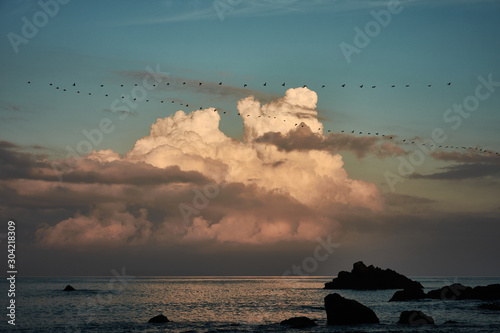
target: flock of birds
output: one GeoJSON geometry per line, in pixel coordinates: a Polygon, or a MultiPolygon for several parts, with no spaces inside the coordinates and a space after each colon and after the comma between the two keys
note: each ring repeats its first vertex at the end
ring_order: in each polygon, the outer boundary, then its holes
{"type": "MultiPolygon", "coordinates": [[[[358,135],[379,136],[383,138],[383,139],[390,140],[396,139],[394,143],[400,145],[405,145],[416,144],[425,146],[426,144],[421,142],[418,138],[408,139],[397,139],[395,135],[380,134],[379,132],[367,132],[352,130],[341,130],[333,131],[328,128],[327,133],[341,133],[358,135]]],[[[440,145],[436,147],[447,149],[465,150],[484,153],[485,154],[495,154],[500,157],[500,153],[486,150],[478,147],[466,146],[440,145]]],[[[90,96],[92,96],[92,92],[84,92],[76,89],[78,83],[74,82],[71,86],[73,88],[65,88],[51,82],[47,85],[63,92],[71,91],[73,92],[85,94],[86,93],[90,96]]],[[[281,120],[274,116],[262,114],[257,117],[266,117],[281,120]]],[[[176,99],[162,100],[159,102],[162,103],[167,102],[176,103],[176,99]]],[[[348,84],[344,83],[339,86],[344,89],[348,84]]],[[[304,127],[304,124],[295,123],[294,126],[299,126],[304,127]]],[[[110,93],[104,93],[104,97],[110,97],[110,93]]],[[[409,88],[410,84],[406,84],[402,87],[409,88]]],[[[98,88],[104,88],[104,84],[100,84],[98,88]]],[[[120,83],[119,87],[122,88],[126,85],[120,83]]],[[[184,103],[177,102],[178,105],[184,106],[184,103]]],[[[263,87],[267,86],[267,82],[263,82],[263,87]]],[[[283,82],[281,86],[285,87],[287,83],[283,82]]],[[[445,86],[450,86],[452,82],[448,82],[445,86]]],[[[145,99],[145,103],[149,103],[150,99],[145,99]]],[[[228,113],[224,110],[221,114],[225,115],[228,113]]],[[[397,85],[391,85],[390,88],[395,88],[397,85]]],[[[200,87],[204,82],[198,82],[200,87]]],[[[249,85],[245,83],[243,86],[245,88],[249,85]]],[[[362,88],[366,85],[363,84],[358,87],[362,88]]],[[[327,86],[322,84],[321,88],[325,88],[327,86]]],[[[428,144],[428,146],[433,147],[436,145],[428,144]]],[[[427,87],[432,87],[432,85],[428,83],[427,87]]],[[[223,82],[219,82],[218,85],[223,85],[223,82]]],[[[27,84],[31,84],[31,81],[27,81],[27,84]]],[[[182,85],[186,85],[186,82],[182,82],[182,85]]],[[[139,86],[136,82],[133,86],[139,86]]],[[[374,84],[371,88],[377,88],[374,84]]],[[[126,98],[122,94],[121,99],[126,98]]],[[[198,109],[203,110],[202,105],[198,109]]],[[[164,83],[168,86],[170,82],[164,83]]],[[[189,107],[189,104],[185,104],[186,107],[189,107]]],[[[158,86],[153,83],[153,87],[158,86]]],[[[217,113],[217,108],[213,110],[217,113]]],[[[321,127],[317,129],[321,132],[321,127]]],[[[303,85],[303,87],[307,87],[307,85],[303,85]]],[[[237,116],[241,116],[239,112],[237,116]]],[[[250,114],[245,116],[250,117],[250,114]]],[[[135,102],[136,98],[133,99],[135,102]]]]}

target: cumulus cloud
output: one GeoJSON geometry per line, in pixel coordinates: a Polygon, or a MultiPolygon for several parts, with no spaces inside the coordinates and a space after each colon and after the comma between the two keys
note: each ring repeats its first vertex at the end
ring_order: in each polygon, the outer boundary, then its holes
{"type": "Polygon", "coordinates": [[[147,209],[139,209],[136,216],[126,210],[125,204],[115,203],[113,204],[99,204],[96,209],[87,216],[82,215],[78,213],[75,216],[62,221],[53,226],[45,225],[38,229],[36,235],[40,244],[49,246],[68,247],[74,248],[89,246],[119,246],[143,244],[148,240],[151,234],[151,224],[147,219],[147,209]]]}
{"type": "MultiPolygon", "coordinates": [[[[240,141],[226,136],[219,128],[220,114],[213,108],[186,113],[181,110],[169,117],[157,120],[151,127],[150,134],[138,140],[130,151],[122,157],[110,150],[93,152],[63,171],[64,183],[52,182],[42,177],[1,184],[4,188],[28,199],[40,199],[48,205],[54,196],[64,201],[77,202],[83,207],[95,200],[89,213],[76,212],[62,221],[49,221],[36,232],[40,245],[64,247],[71,244],[84,245],[115,246],[126,244],[141,244],[147,241],[160,243],[183,242],[224,242],[258,244],[295,240],[310,241],[326,234],[336,234],[340,229],[335,217],[343,209],[378,211],[382,208],[380,193],[374,184],[349,178],[343,166],[342,156],[324,148],[342,136],[325,137],[321,134],[323,126],[318,120],[316,110],[317,94],[306,88],[288,89],[284,97],[263,105],[252,96],[240,100],[238,107],[244,126],[244,140],[240,141]],[[305,137],[311,141],[300,149],[282,149],[278,145],[261,139],[272,132],[281,138],[300,138],[302,127],[298,129],[295,123],[304,125],[305,137]],[[190,209],[183,214],[179,208],[181,204],[190,209]],[[212,194],[203,196],[208,187],[212,188],[212,194]]],[[[369,150],[374,150],[374,144],[367,143],[369,150]]]]}

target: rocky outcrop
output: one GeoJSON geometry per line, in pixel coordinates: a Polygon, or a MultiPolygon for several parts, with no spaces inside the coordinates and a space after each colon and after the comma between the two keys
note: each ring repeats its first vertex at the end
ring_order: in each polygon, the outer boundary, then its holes
{"type": "Polygon", "coordinates": [[[469,299],[486,300],[500,300],[500,284],[494,284],[486,286],[478,286],[473,288],[468,286],[465,286],[459,283],[455,283],[438,289],[432,290],[425,294],[420,288],[407,288],[401,291],[397,291],[389,301],[404,301],[424,299],[449,300],[465,300],[469,299]]]}
{"type": "Polygon", "coordinates": [[[423,286],[418,282],[412,280],[390,269],[381,270],[383,269],[371,265],[367,267],[362,261],[355,263],[351,272],[342,271],[338,273],[338,276],[331,281],[325,284],[325,289],[349,289],[366,290],[389,289],[406,289],[423,288],[423,286]]]}
{"type": "Polygon", "coordinates": [[[471,299],[486,300],[499,300],[500,298],[500,284],[491,284],[493,285],[481,286],[480,286],[472,288],[471,299]]]}
{"type": "Polygon", "coordinates": [[[167,323],[171,321],[167,318],[167,317],[162,314],[159,315],[154,317],[148,320],[148,323],[167,323]]]}
{"type": "Polygon", "coordinates": [[[326,296],[324,300],[325,302],[325,307],[327,315],[327,325],[349,325],[362,324],[379,323],[379,320],[373,310],[362,304],[354,300],[347,299],[335,293],[326,296]]]}
{"type": "Polygon", "coordinates": [[[303,316],[299,317],[294,317],[280,322],[280,325],[286,325],[290,327],[291,328],[299,328],[297,329],[303,328],[312,327],[317,325],[314,320],[308,318],[303,316]]]}
{"type": "Polygon", "coordinates": [[[496,300],[500,299],[500,284],[494,284],[486,286],[478,286],[473,288],[457,283],[451,285],[443,287],[442,288],[430,291],[427,294],[427,298],[435,299],[448,300],[464,300],[468,299],[487,300],[496,300]]]}
{"type": "Polygon", "coordinates": [[[426,294],[424,292],[421,288],[406,288],[406,289],[398,291],[395,292],[395,293],[389,301],[391,302],[394,301],[402,301],[417,300],[426,298],[426,294]]]}
{"type": "Polygon", "coordinates": [[[75,290],[71,285],[67,285],[63,290],[64,291],[75,291],[75,290]]]}
{"type": "Polygon", "coordinates": [[[422,325],[434,324],[434,321],[432,317],[425,315],[423,312],[419,311],[414,310],[410,311],[403,311],[400,316],[398,323],[399,324],[403,324],[415,326],[422,325]]]}
{"type": "Polygon", "coordinates": [[[472,292],[472,288],[463,285],[459,283],[456,283],[451,285],[443,287],[439,289],[429,291],[426,295],[426,298],[435,299],[445,300],[449,300],[464,299],[464,297],[468,297],[472,292]]]}

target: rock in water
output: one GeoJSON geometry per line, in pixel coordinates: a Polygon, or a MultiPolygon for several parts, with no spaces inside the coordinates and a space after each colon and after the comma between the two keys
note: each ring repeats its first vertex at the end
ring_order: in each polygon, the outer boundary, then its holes
{"type": "Polygon", "coordinates": [[[471,297],[472,299],[487,300],[496,300],[500,299],[500,284],[490,284],[492,285],[482,286],[478,286],[473,288],[471,297]]]}
{"type": "Polygon", "coordinates": [[[75,290],[71,285],[67,285],[64,289],[63,291],[75,291],[75,290]]]}
{"type": "Polygon", "coordinates": [[[422,312],[413,310],[414,311],[403,311],[400,316],[398,323],[399,324],[405,324],[415,326],[419,325],[423,325],[434,324],[434,321],[432,317],[426,315],[422,312]]]}
{"type": "Polygon", "coordinates": [[[494,311],[500,311],[500,304],[492,303],[486,303],[479,305],[479,308],[482,309],[494,311]]]}
{"type": "Polygon", "coordinates": [[[362,304],[354,300],[347,299],[335,293],[326,296],[324,300],[325,302],[325,307],[327,315],[327,325],[351,325],[360,324],[379,323],[379,320],[374,311],[362,304]]]}
{"type": "Polygon", "coordinates": [[[170,322],[167,317],[162,314],[159,315],[154,317],[148,320],[148,323],[165,323],[170,322]]]}
{"type": "Polygon", "coordinates": [[[299,317],[295,317],[285,320],[284,320],[279,324],[282,325],[287,325],[291,327],[292,328],[304,328],[308,327],[317,326],[317,324],[313,320],[303,316],[299,317]]]}
{"type": "Polygon", "coordinates": [[[325,284],[325,289],[347,289],[366,290],[389,289],[395,289],[424,288],[419,282],[413,281],[405,276],[390,269],[381,270],[381,268],[371,265],[367,267],[362,261],[355,263],[351,272],[342,271],[338,273],[338,277],[325,284]]]}
{"type": "Polygon", "coordinates": [[[406,289],[398,291],[395,292],[395,293],[389,301],[391,302],[394,301],[405,301],[422,299],[426,298],[426,294],[424,292],[421,288],[406,288],[406,289]]]}
{"type": "Polygon", "coordinates": [[[448,300],[466,299],[469,298],[472,292],[472,287],[465,286],[459,283],[456,283],[451,285],[443,287],[439,289],[429,291],[426,295],[426,297],[431,299],[448,300]]]}

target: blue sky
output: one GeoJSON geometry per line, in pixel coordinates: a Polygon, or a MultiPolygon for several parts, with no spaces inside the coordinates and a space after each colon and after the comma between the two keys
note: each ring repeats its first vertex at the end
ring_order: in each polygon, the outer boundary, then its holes
{"type": "MultiPolygon", "coordinates": [[[[350,65],[346,61],[339,46],[342,41],[354,45],[354,27],[363,27],[373,19],[369,11],[386,9],[386,4],[372,1],[360,2],[314,2],[288,1],[269,13],[269,1],[260,1],[262,7],[252,12],[249,5],[237,5],[221,22],[211,1],[188,2],[149,1],[147,6],[131,1],[82,2],[74,1],[60,6],[59,13],[47,23],[29,43],[19,45],[19,53],[15,54],[7,38],[3,38],[2,73],[10,79],[2,81],[2,102],[17,105],[25,102],[26,93],[39,94],[37,104],[50,104],[49,110],[39,119],[29,122],[38,132],[54,131],[54,117],[58,118],[57,125],[74,126],[73,116],[90,126],[101,108],[107,107],[104,100],[88,99],[65,121],[58,114],[67,114],[70,102],[51,91],[25,87],[25,81],[52,78],[62,85],[74,81],[91,86],[103,81],[118,82],[117,70],[142,70],[147,65],[160,64],[165,72],[195,80],[218,82],[239,86],[247,81],[253,89],[264,90],[261,82],[270,81],[266,93],[283,94],[282,82],[290,82],[285,88],[306,84],[319,93],[319,106],[328,120],[324,126],[334,129],[350,128],[368,131],[389,131],[398,134],[426,136],[431,128],[441,120],[442,112],[474,90],[478,76],[497,72],[498,64],[498,3],[489,1],[467,1],[459,3],[446,1],[428,2],[424,1],[402,2],[401,9],[360,54],[354,54],[350,65]],[[361,84],[380,86],[376,91],[354,89],[361,84]],[[387,89],[392,84],[410,84],[412,89],[387,89]],[[443,85],[450,81],[454,82],[452,89],[443,85]],[[427,83],[434,84],[434,89],[425,89],[427,83]],[[339,89],[341,83],[347,83],[347,89],[339,89]],[[326,89],[319,89],[325,83],[326,89]]],[[[495,108],[499,102],[498,96],[483,103],[477,116],[469,118],[454,138],[457,145],[474,144],[498,150],[494,137],[498,116],[495,108]]],[[[22,17],[31,18],[41,8],[34,2],[3,2],[2,7],[2,35],[12,32],[21,35],[22,17]]],[[[8,138],[29,145],[30,137],[8,125],[8,138]]],[[[134,124],[149,124],[151,111],[141,107],[141,119],[133,119],[134,124]]],[[[236,120],[223,123],[224,128],[236,137],[240,128],[236,120]]],[[[60,136],[64,141],[74,140],[75,128],[60,136]]],[[[219,101],[225,107],[234,109],[236,101],[219,101]]],[[[109,143],[109,147],[125,151],[128,147],[109,143]]],[[[211,103],[204,95],[195,104],[211,103]]],[[[36,142],[52,141],[41,134],[36,142]]],[[[162,113],[167,115],[177,110],[165,108],[162,113]]]]}
{"type": "MultiPolygon", "coordinates": [[[[396,173],[401,161],[397,155],[382,158],[372,154],[360,157],[359,152],[351,149],[340,150],[348,177],[375,184],[393,205],[391,215],[401,202],[403,214],[422,217],[429,204],[444,220],[453,219],[450,215],[466,212],[479,220],[483,218],[498,220],[498,163],[489,158],[499,152],[500,92],[495,90],[455,129],[442,117],[455,104],[462,104],[482,84],[478,77],[500,81],[499,2],[483,0],[422,0],[400,1],[388,24],[370,38],[369,44],[347,60],[341,48],[342,42],[355,46],[356,31],[376,22],[373,13],[387,12],[389,1],[266,0],[244,1],[71,1],[65,4],[48,0],[59,7],[57,13],[38,28],[36,35],[16,46],[11,43],[13,34],[23,37],[24,17],[30,22],[43,10],[36,1],[4,1],[0,3],[0,73],[0,141],[10,142],[18,151],[51,161],[67,157],[67,146],[76,147],[85,137],[81,131],[98,128],[102,118],[110,118],[116,129],[103,137],[96,150],[109,149],[123,156],[132,149],[138,140],[148,135],[151,124],[180,110],[188,112],[213,107],[219,110],[221,131],[228,137],[244,140],[243,123],[238,113],[237,102],[252,94],[264,104],[283,97],[288,89],[306,86],[318,95],[317,111],[325,134],[356,131],[350,138],[362,140],[370,132],[395,136],[392,143],[410,156],[416,147],[407,143],[417,138],[430,139],[435,128],[442,128],[448,137],[444,145],[474,148],[469,150],[442,147],[437,156],[416,167],[415,174],[398,183],[395,193],[387,185],[386,170],[396,173]],[[147,66],[161,69],[171,85],[162,84],[147,93],[148,103],[143,101],[124,118],[110,111],[115,100],[131,92],[147,73],[147,66]],[[489,154],[477,153],[475,148],[487,150],[489,154]]],[[[75,213],[67,211],[43,221],[53,225],[75,213]]],[[[31,224],[36,231],[39,221],[33,218],[31,224]]],[[[6,217],[15,218],[17,214],[7,210],[6,217]]]]}

